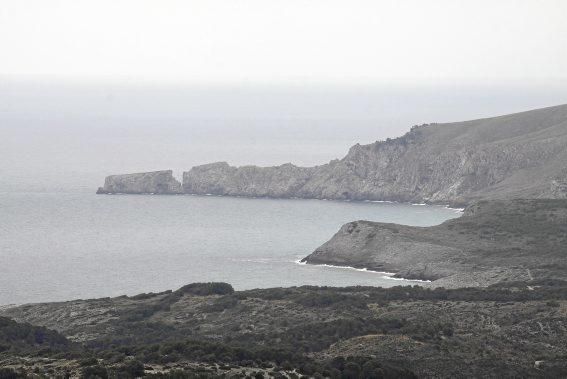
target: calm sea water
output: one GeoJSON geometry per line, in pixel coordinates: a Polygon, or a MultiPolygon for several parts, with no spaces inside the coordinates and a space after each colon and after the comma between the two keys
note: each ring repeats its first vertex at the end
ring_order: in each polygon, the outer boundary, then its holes
{"type": "Polygon", "coordinates": [[[440,207],[384,203],[257,199],[197,196],[176,196],[96,195],[88,193],[30,193],[0,192],[0,304],[49,301],[110,296],[174,289],[188,283],[200,281],[225,281],[240,289],[280,286],[311,285],[360,285],[393,286],[401,283],[381,274],[334,267],[302,265],[296,263],[332,236],[343,223],[359,219],[392,222],[423,226],[436,224],[458,215],[457,211],[440,207]]]}

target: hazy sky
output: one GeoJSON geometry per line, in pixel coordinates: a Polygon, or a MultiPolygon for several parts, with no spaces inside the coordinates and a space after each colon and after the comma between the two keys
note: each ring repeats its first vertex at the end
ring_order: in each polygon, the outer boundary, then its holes
{"type": "Polygon", "coordinates": [[[547,83],[567,80],[567,0],[385,0],[333,0],[95,0],[90,1],[70,0],[0,0],[0,76],[8,77],[34,75],[51,76],[74,79],[129,78],[157,81],[216,83],[280,83],[311,82],[400,84],[433,83],[547,83]]]}
{"type": "Polygon", "coordinates": [[[0,191],[38,191],[76,188],[92,193],[106,175],[171,168],[178,174],[194,165],[223,160],[236,164],[274,165],[289,162],[301,165],[316,165],[344,156],[349,146],[402,135],[414,124],[472,119],[567,103],[567,0],[341,0],[60,0],[0,0],[0,191]]]}

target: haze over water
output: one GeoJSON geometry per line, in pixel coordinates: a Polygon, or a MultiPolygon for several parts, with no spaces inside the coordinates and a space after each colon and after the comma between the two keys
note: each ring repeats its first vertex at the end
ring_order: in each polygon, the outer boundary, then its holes
{"type": "Polygon", "coordinates": [[[414,124],[458,121],[523,111],[567,102],[567,86],[518,87],[400,86],[318,86],[309,84],[281,86],[204,86],[152,84],[131,82],[69,82],[50,80],[20,80],[0,78],[0,191],[78,191],[91,192],[101,185],[106,175],[167,169],[173,169],[176,176],[196,165],[224,160],[234,165],[277,165],[289,162],[299,165],[318,165],[344,156],[351,145],[370,143],[403,135],[414,124]]]}
{"type": "Polygon", "coordinates": [[[432,88],[300,87],[270,88],[224,87],[198,88],[107,84],[66,84],[51,82],[26,83],[2,79],[0,89],[0,247],[0,304],[33,302],[107,296],[173,289],[194,281],[228,281],[238,289],[298,285],[396,285],[400,283],[380,274],[337,268],[308,266],[295,263],[331,237],[343,223],[360,219],[427,226],[459,215],[453,210],[437,207],[381,203],[252,199],[185,196],[103,196],[93,194],[106,175],[172,168],[177,176],[194,165],[217,161],[240,165],[248,164],[271,165],[291,162],[300,165],[317,165],[345,155],[351,145],[403,135],[412,124],[461,120],[520,111],[565,102],[567,89],[532,90],[528,98],[522,91],[445,88],[445,92],[432,88]]]}

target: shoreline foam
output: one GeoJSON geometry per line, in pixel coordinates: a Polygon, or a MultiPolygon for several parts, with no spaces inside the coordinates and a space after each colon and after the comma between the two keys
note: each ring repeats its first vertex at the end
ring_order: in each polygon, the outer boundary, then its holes
{"type": "Polygon", "coordinates": [[[350,266],[343,266],[327,264],[310,264],[300,261],[303,259],[299,259],[292,262],[301,265],[306,265],[320,267],[337,268],[342,269],[346,269],[361,272],[366,272],[383,275],[382,276],[383,279],[387,279],[401,281],[423,283],[432,283],[428,280],[410,279],[394,277],[395,273],[372,270],[367,268],[358,268],[350,266]]]}

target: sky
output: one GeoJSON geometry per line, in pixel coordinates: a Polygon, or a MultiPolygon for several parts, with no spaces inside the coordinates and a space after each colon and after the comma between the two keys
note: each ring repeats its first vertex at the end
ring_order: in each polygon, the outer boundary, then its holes
{"type": "Polygon", "coordinates": [[[0,77],[46,77],[70,80],[126,80],[156,83],[245,84],[278,84],[317,83],[381,85],[452,84],[543,84],[567,81],[567,1],[560,0],[312,0],[60,0],[0,0],[0,77]]]}
{"type": "Polygon", "coordinates": [[[567,1],[561,0],[187,0],[0,0],[0,191],[58,191],[74,188],[91,194],[107,175],[172,168],[177,175],[195,165],[224,160],[235,165],[274,165],[290,162],[300,165],[318,165],[344,156],[351,145],[401,136],[414,124],[457,121],[499,115],[567,103],[567,1]]]}

